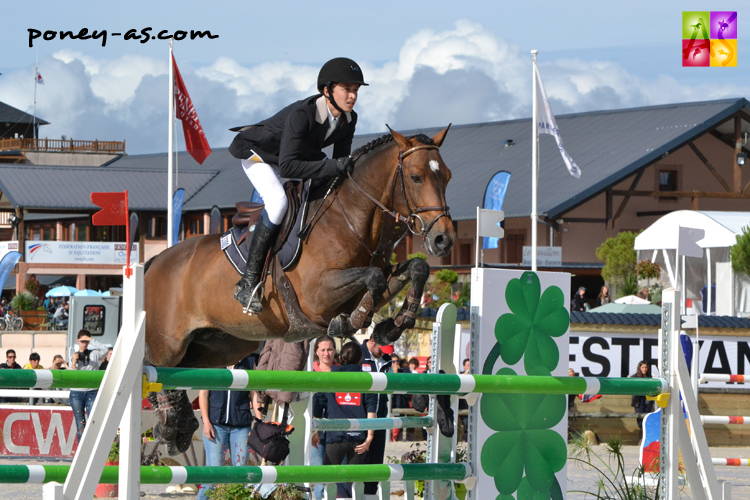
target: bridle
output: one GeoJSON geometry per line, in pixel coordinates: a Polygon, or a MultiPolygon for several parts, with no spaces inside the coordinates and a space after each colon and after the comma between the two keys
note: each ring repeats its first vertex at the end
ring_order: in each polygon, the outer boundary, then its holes
{"type": "MultiPolygon", "coordinates": [[[[443,217],[450,217],[448,205],[418,207],[407,182],[403,164],[404,158],[419,150],[439,150],[437,145],[419,145],[404,151],[399,150],[398,165],[390,187],[392,201],[397,181],[401,179],[401,192],[404,198],[409,214],[406,218],[396,210],[390,210],[368,193],[354,181],[350,173],[348,173],[349,180],[361,193],[385,213],[393,217],[396,222],[404,222],[412,234],[424,237],[428,234],[436,222],[443,217]],[[426,225],[419,213],[439,211],[439,215],[426,225]]],[[[439,172],[435,171],[437,182],[437,187],[445,203],[439,172]]]]}

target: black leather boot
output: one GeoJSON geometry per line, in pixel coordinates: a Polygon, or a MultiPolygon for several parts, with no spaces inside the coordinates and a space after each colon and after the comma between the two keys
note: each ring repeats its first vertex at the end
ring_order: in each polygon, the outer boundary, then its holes
{"type": "Polygon", "coordinates": [[[236,285],[234,296],[250,313],[258,314],[262,313],[262,304],[263,292],[261,284],[261,275],[269,249],[274,242],[279,230],[279,226],[271,223],[265,210],[250,237],[246,267],[244,275],[236,285]]]}

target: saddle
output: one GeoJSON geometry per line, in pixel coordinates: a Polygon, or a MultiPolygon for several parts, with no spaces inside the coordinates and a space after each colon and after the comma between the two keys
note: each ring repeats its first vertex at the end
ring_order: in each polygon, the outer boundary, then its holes
{"type": "MultiPolygon", "coordinates": [[[[279,261],[284,270],[294,265],[297,261],[301,252],[302,242],[298,236],[299,231],[306,220],[309,204],[310,181],[287,181],[284,186],[288,201],[288,206],[283,220],[280,226],[279,235],[269,254],[278,256],[279,261]]],[[[252,202],[236,202],[237,213],[232,218],[233,227],[223,234],[220,240],[221,248],[230,262],[240,275],[244,274],[249,241],[248,233],[253,231],[263,212],[264,204],[252,202]]]]}

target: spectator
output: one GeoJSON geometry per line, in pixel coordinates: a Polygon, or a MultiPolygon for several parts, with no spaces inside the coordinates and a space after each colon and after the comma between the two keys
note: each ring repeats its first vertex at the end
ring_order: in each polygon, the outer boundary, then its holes
{"type": "Polygon", "coordinates": [[[65,303],[59,306],[54,315],[54,320],[55,318],[57,329],[63,329],[67,328],[68,324],[68,319],[69,303],[65,302],[65,303]]]}
{"type": "MultiPolygon", "coordinates": [[[[101,363],[107,352],[107,347],[91,338],[89,330],[81,329],[77,335],[78,351],[74,352],[69,363],[69,368],[72,370],[91,371],[98,370],[101,363]]],[[[71,389],[69,398],[76,422],[77,431],[76,435],[79,443],[85,426],[85,422],[90,413],[98,391],[97,389],[71,389]]]]}
{"type": "MultiPolygon", "coordinates": [[[[376,345],[372,335],[370,339],[365,341],[361,346],[362,356],[362,371],[377,372],[383,373],[392,371],[392,366],[390,356],[393,351],[393,345],[383,346],[376,345]]],[[[383,464],[386,439],[386,430],[374,431],[374,437],[369,447],[370,452],[367,455],[365,463],[370,464],[383,464]]],[[[378,418],[384,418],[388,416],[388,394],[379,394],[377,400],[376,413],[378,418]]],[[[378,484],[377,482],[365,482],[364,495],[376,495],[378,484]]]]}
{"type": "Polygon", "coordinates": [[[100,364],[99,370],[106,370],[111,359],[113,352],[113,348],[110,347],[107,352],[105,360],[100,364]]]}
{"type": "MultiPolygon", "coordinates": [[[[462,425],[464,432],[462,437],[462,441],[468,442],[468,415],[459,415],[462,425]]],[[[459,373],[464,374],[470,374],[470,359],[467,358],[463,360],[462,366],[463,370],[459,373]]],[[[468,404],[466,400],[462,398],[459,398],[458,407],[459,413],[464,410],[468,410],[468,404]]]]}
{"type": "Polygon", "coordinates": [[[427,358],[426,363],[426,367],[423,373],[431,373],[432,365],[431,356],[427,358]]]}
{"type": "Polygon", "coordinates": [[[608,304],[611,302],[611,298],[609,294],[608,287],[606,286],[602,286],[600,290],[600,292],[597,299],[597,306],[600,306],[608,304]]]}
{"type": "Polygon", "coordinates": [[[581,285],[578,290],[571,303],[571,307],[572,311],[581,312],[587,311],[589,307],[585,299],[585,294],[586,288],[581,285]]]}
{"type": "MultiPolygon", "coordinates": [[[[395,368],[399,367],[400,365],[400,358],[397,354],[393,353],[390,357],[391,357],[392,366],[395,368]]],[[[393,370],[396,371],[398,370],[393,370]]]]}
{"type": "MultiPolygon", "coordinates": [[[[313,402],[313,414],[314,418],[320,418],[325,414],[334,419],[352,419],[375,418],[378,405],[378,394],[344,393],[316,393],[313,402]]],[[[326,448],[323,465],[341,465],[345,457],[350,465],[372,463],[368,459],[372,452],[376,431],[330,431],[326,432],[326,448]]],[[[332,371],[351,372],[360,372],[370,365],[360,364],[364,350],[355,342],[349,342],[341,348],[340,357],[343,365],[339,367],[332,367],[332,371]]],[[[337,483],[338,497],[352,498],[351,483],[337,483]]]]}
{"type": "Polygon", "coordinates": [[[51,365],[50,369],[62,370],[69,369],[69,366],[65,362],[63,356],[58,354],[53,357],[52,365],[51,365]]]}
{"type": "MultiPolygon", "coordinates": [[[[576,395],[572,394],[568,394],[568,410],[570,410],[574,409],[575,403],[576,395]]],[[[578,376],[576,372],[571,368],[569,368],[568,375],[570,377],[574,377],[578,376]]]]}
{"type": "Polygon", "coordinates": [[[23,366],[23,369],[45,369],[40,364],[40,355],[37,353],[31,353],[29,357],[29,363],[23,366]]]}
{"type": "Polygon", "coordinates": [[[48,313],[53,315],[56,313],[58,306],[57,302],[55,298],[52,298],[45,308],[48,313]]]}
{"type": "MultiPolygon", "coordinates": [[[[411,396],[407,394],[394,394],[392,397],[392,409],[406,409],[410,408],[410,404],[411,396]]],[[[391,356],[392,360],[392,365],[397,373],[411,373],[407,359],[401,359],[399,363],[398,363],[392,359],[396,356],[391,356]]],[[[397,441],[399,436],[401,433],[401,429],[391,429],[391,441],[397,441]]]]}
{"type": "Polygon", "coordinates": [[[467,359],[464,359],[462,364],[463,368],[463,369],[461,372],[461,374],[466,374],[470,373],[470,359],[466,358],[467,359]]]}
{"type": "MultiPolygon", "coordinates": [[[[334,339],[329,336],[324,336],[317,339],[313,350],[314,354],[313,371],[320,372],[331,372],[333,367],[339,365],[333,361],[336,353],[336,348],[334,339]]],[[[312,436],[312,448],[311,452],[310,465],[323,465],[326,447],[326,432],[315,432],[312,436]]],[[[325,484],[316,484],[314,487],[314,498],[318,500],[322,500],[324,497],[325,484]]],[[[324,410],[322,418],[329,418],[324,410]]]]}
{"type": "MultiPolygon", "coordinates": [[[[631,406],[633,406],[636,414],[640,414],[651,413],[653,410],[653,402],[646,399],[646,396],[637,396],[633,395],[631,399],[631,406]]],[[[652,378],[650,368],[650,364],[645,361],[640,361],[637,366],[637,372],[629,377],[642,378],[652,378]]],[[[637,424],[640,429],[642,429],[642,423],[643,417],[637,417],[637,424]]]]}
{"type": "MultiPolygon", "coordinates": [[[[223,390],[219,391],[199,390],[199,405],[203,422],[203,440],[206,457],[206,466],[222,466],[225,450],[229,450],[231,463],[236,466],[243,466],[247,464],[249,455],[248,438],[252,428],[254,407],[251,401],[251,391],[235,391],[223,390]]],[[[253,370],[255,360],[254,356],[248,356],[235,365],[226,367],[230,369],[253,370]]],[[[208,491],[213,488],[213,484],[201,484],[197,499],[203,500],[207,497],[208,491]]]]}
{"type": "Polygon", "coordinates": [[[6,362],[1,364],[0,365],[0,369],[22,369],[21,365],[16,362],[16,352],[12,349],[8,349],[6,352],[6,362]]]}
{"type": "Polygon", "coordinates": [[[420,364],[418,359],[416,358],[412,358],[409,362],[409,366],[411,373],[419,373],[418,369],[420,364]]]}
{"type": "Polygon", "coordinates": [[[648,289],[645,288],[638,291],[637,296],[642,299],[648,301],[649,299],[648,289]]]}

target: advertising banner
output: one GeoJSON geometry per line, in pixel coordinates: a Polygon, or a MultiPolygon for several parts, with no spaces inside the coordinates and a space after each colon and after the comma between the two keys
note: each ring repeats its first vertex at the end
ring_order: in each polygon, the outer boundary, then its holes
{"type": "MultiPolygon", "coordinates": [[[[56,241],[26,241],[25,246],[25,262],[32,264],[114,264],[125,265],[127,258],[127,245],[123,242],[78,242],[56,241]]],[[[131,263],[137,263],[138,255],[138,243],[134,243],[131,248],[131,263]]]]}
{"type": "Polygon", "coordinates": [[[0,456],[62,457],[72,457],[74,453],[74,446],[76,435],[76,426],[72,409],[68,407],[54,408],[43,408],[11,406],[0,406],[0,422],[3,432],[0,442],[0,456]]]}

